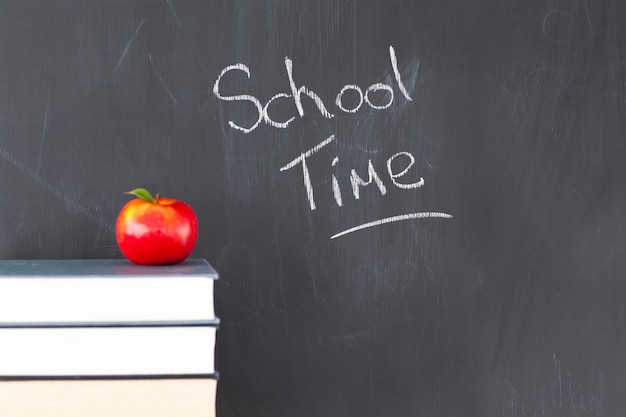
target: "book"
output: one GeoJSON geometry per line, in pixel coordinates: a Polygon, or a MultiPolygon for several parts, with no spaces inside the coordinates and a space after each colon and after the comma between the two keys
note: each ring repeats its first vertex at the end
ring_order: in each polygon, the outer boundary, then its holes
{"type": "Polygon", "coordinates": [[[217,273],[204,259],[189,259],[180,264],[169,266],[138,266],[124,260],[0,260],[0,325],[26,325],[30,323],[93,323],[122,322],[128,325],[155,322],[211,322],[215,320],[213,293],[214,282],[218,277],[217,273]]]}
{"type": "Polygon", "coordinates": [[[0,261],[0,414],[15,417],[141,416],[214,417],[218,374],[214,362],[216,338],[219,320],[215,315],[213,300],[213,287],[218,275],[206,261],[192,259],[173,266],[137,266],[125,260],[50,260],[0,261]]]}
{"type": "Polygon", "coordinates": [[[75,380],[71,379],[55,380],[0,380],[0,415],[15,417],[135,417],[139,416],[162,417],[214,417],[217,382],[214,378],[161,379],[145,378],[143,379],[109,379],[75,380]]]}
{"type": "Polygon", "coordinates": [[[52,327],[48,325],[43,327],[20,327],[0,328],[0,378],[74,376],[72,377],[121,375],[126,377],[135,376],[215,376],[214,357],[217,325],[190,326],[110,327],[52,327]]]}

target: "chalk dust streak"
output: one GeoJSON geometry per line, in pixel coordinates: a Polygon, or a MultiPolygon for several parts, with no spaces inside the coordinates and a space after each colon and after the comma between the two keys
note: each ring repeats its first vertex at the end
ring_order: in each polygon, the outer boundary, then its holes
{"type": "Polygon", "coordinates": [[[157,70],[152,58],[152,54],[148,54],[149,60],[152,68],[159,81],[171,100],[174,104],[176,107],[178,104],[176,98],[175,98],[170,90],[165,83],[159,72],[157,70]]]}
{"type": "Polygon", "coordinates": [[[136,37],[140,31],[142,27],[148,19],[149,18],[144,18],[139,24],[132,36],[123,50],[121,55],[116,66],[113,70],[113,73],[116,73],[120,67],[125,58],[126,57],[130,47],[134,41],[136,37]]]}
{"type": "Polygon", "coordinates": [[[14,166],[36,183],[38,184],[64,203],[68,213],[78,213],[86,217],[90,220],[97,224],[102,228],[112,229],[113,225],[109,224],[99,216],[94,215],[91,208],[84,207],[65,193],[62,189],[57,188],[47,181],[36,172],[15,158],[14,156],[4,149],[0,147],[0,157],[4,159],[14,166]]]}

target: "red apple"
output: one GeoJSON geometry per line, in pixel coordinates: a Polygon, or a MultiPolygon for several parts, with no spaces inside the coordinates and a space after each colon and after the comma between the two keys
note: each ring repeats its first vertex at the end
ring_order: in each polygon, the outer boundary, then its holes
{"type": "Polygon", "coordinates": [[[196,242],[198,230],[197,218],[192,208],[184,202],[170,198],[162,198],[158,193],[154,199],[146,189],[139,188],[127,193],[137,197],[126,204],[119,213],[116,224],[116,239],[119,247],[124,256],[133,263],[144,265],[158,265],[175,264],[183,261],[191,254],[196,242]]]}

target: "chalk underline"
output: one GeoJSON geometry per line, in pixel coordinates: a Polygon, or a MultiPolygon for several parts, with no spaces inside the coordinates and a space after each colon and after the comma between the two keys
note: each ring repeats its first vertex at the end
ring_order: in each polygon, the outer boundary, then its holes
{"type": "Polygon", "coordinates": [[[434,218],[452,218],[453,216],[449,214],[440,212],[419,212],[415,213],[411,213],[394,216],[377,220],[353,227],[338,233],[331,236],[331,240],[357,231],[376,226],[388,223],[401,221],[413,219],[434,218]]]}

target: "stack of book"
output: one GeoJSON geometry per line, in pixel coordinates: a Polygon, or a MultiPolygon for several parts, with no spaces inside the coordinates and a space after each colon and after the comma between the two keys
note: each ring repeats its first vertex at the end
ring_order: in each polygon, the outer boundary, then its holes
{"type": "Polygon", "coordinates": [[[219,320],[214,313],[213,292],[217,272],[204,260],[191,259],[177,265],[148,267],[134,265],[125,260],[78,260],[0,261],[0,415],[19,417],[105,417],[145,416],[156,417],[210,417],[215,415],[215,401],[218,376],[214,366],[216,336],[219,320]]]}

